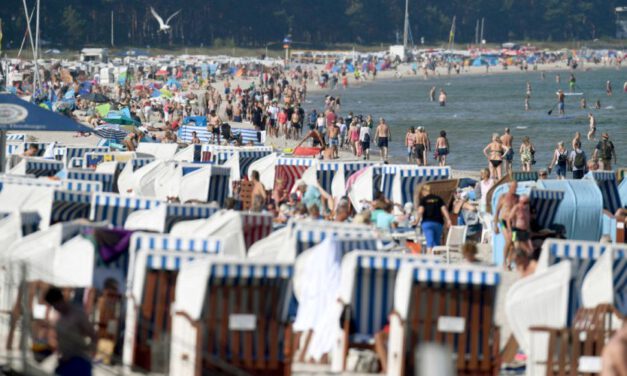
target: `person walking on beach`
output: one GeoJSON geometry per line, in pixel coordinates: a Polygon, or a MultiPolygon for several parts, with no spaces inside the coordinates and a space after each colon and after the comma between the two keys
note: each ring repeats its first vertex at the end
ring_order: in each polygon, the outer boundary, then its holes
{"type": "Polygon", "coordinates": [[[504,160],[504,167],[506,173],[511,173],[512,169],[514,155],[513,144],[513,136],[511,135],[510,128],[505,128],[504,133],[500,138],[502,144],[505,149],[504,160]]]}
{"type": "Polygon", "coordinates": [[[441,166],[446,166],[446,158],[449,153],[449,143],[444,130],[440,131],[440,136],[436,140],[435,148],[436,148],[437,157],[438,165],[441,166]]]}
{"type": "Polygon", "coordinates": [[[534,157],[535,151],[533,145],[530,141],[529,137],[525,136],[519,150],[522,168],[522,171],[529,172],[531,171],[532,165],[534,161],[534,157]]]}
{"type": "Polygon", "coordinates": [[[96,333],[85,312],[80,306],[74,305],[66,301],[61,290],[55,287],[51,287],[45,294],[45,300],[53,309],[59,313],[59,317],[55,325],[57,344],[57,351],[59,354],[58,365],[55,371],[55,375],[66,376],[88,376],[92,375],[92,367],[90,359],[96,350],[97,338],[96,333]],[[85,340],[89,338],[89,343],[85,340]]]}
{"type": "Polygon", "coordinates": [[[427,249],[428,253],[431,254],[433,247],[440,245],[444,225],[450,227],[452,223],[449,214],[446,204],[439,196],[432,194],[430,185],[424,184],[420,192],[418,212],[417,215],[417,221],[420,225],[423,233],[426,239],[427,249]]]}
{"type": "Polygon", "coordinates": [[[332,154],[333,158],[338,158],[339,156],[338,147],[339,149],[339,136],[340,128],[336,125],[338,124],[330,124],[328,128],[328,130],[329,144],[332,149],[332,154]]]}
{"type": "Polygon", "coordinates": [[[429,98],[431,102],[434,102],[436,99],[436,86],[432,86],[429,92],[429,98]]]}
{"type": "Polygon", "coordinates": [[[357,121],[357,119],[353,119],[353,120],[350,125],[348,133],[349,142],[354,156],[358,156],[359,145],[359,129],[357,121]]]}
{"type": "Polygon", "coordinates": [[[589,131],[587,135],[588,140],[593,140],[595,139],[596,127],[597,127],[596,120],[591,111],[588,113],[589,123],[589,131]]]}
{"type": "Polygon", "coordinates": [[[529,196],[522,196],[510,211],[507,221],[512,233],[512,240],[514,248],[518,249],[522,248],[528,255],[531,255],[533,251],[533,247],[531,241],[531,218],[530,201],[529,196]]]}
{"type": "Polygon", "coordinates": [[[370,128],[367,126],[361,125],[360,130],[359,139],[364,161],[365,160],[369,160],[370,146],[371,136],[370,132],[370,128]]]}
{"type": "Polygon", "coordinates": [[[571,167],[573,179],[582,179],[585,173],[586,168],[587,164],[587,158],[585,152],[581,149],[581,145],[580,141],[576,141],[573,146],[573,149],[570,154],[569,159],[569,163],[571,167]]]}
{"type": "Polygon", "coordinates": [[[415,138],[416,136],[414,127],[410,127],[407,132],[405,136],[405,145],[407,149],[407,162],[410,163],[413,161],[415,152],[414,150],[415,142],[415,138]]]}
{"type": "Polygon", "coordinates": [[[615,164],[617,163],[617,158],[614,145],[609,139],[609,135],[607,132],[603,132],[601,141],[597,145],[594,151],[593,156],[593,160],[600,160],[601,164],[600,168],[601,170],[610,171],[612,170],[612,158],[615,164]]]}
{"type": "Polygon", "coordinates": [[[564,145],[563,140],[557,143],[557,147],[554,151],[552,160],[548,168],[549,174],[554,165],[556,167],[555,171],[558,179],[565,179],[568,161],[568,152],[564,145]]]}
{"type": "Polygon", "coordinates": [[[440,88],[439,101],[440,106],[444,107],[446,104],[447,99],[447,95],[444,89],[442,88],[441,90],[440,88]]]}
{"type": "Polygon", "coordinates": [[[388,151],[389,141],[391,141],[391,135],[389,126],[385,122],[384,118],[380,118],[379,123],[376,129],[375,134],[377,144],[380,150],[380,154],[382,161],[387,161],[388,157],[388,151]]]}
{"type": "Polygon", "coordinates": [[[511,211],[517,203],[519,198],[517,192],[517,182],[515,181],[510,184],[508,192],[501,196],[498,201],[494,217],[494,232],[497,234],[502,231],[505,240],[504,253],[504,263],[503,265],[505,269],[510,269],[513,244],[512,234],[512,230],[508,219],[511,211]]]}
{"type": "Polygon", "coordinates": [[[501,167],[503,160],[504,149],[499,135],[495,133],[492,138],[492,141],[484,148],[483,152],[487,159],[489,164],[490,174],[498,180],[500,180],[502,176],[501,167]]]}
{"type": "Polygon", "coordinates": [[[427,166],[427,154],[430,149],[430,141],[424,127],[420,126],[417,129],[415,136],[415,147],[414,145],[416,162],[419,166],[427,166]]]}
{"type": "Polygon", "coordinates": [[[558,102],[559,114],[560,116],[564,116],[565,114],[565,95],[563,91],[563,90],[560,89],[557,93],[558,102]]]}

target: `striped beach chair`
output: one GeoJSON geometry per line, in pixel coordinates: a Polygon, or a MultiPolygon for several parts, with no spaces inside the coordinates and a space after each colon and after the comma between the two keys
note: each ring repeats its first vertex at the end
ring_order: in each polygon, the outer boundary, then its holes
{"type": "MultiPolygon", "coordinates": [[[[338,303],[341,307],[343,321],[341,322],[343,334],[341,340],[336,343],[333,356],[332,371],[340,372],[345,370],[347,352],[350,347],[369,347],[374,348],[374,336],[383,329],[388,322],[388,316],[392,312],[397,274],[402,264],[409,262],[434,263],[437,258],[398,253],[385,253],[359,250],[346,254],[342,259],[342,275],[338,303]]],[[[388,360],[383,358],[382,363],[388,360]]]]}
{"type": "Polygon", "coordinates": [[[50,160],[46,160],[37,158],[25,158],[21,161],[25,163],[25,169],[24,171],[25,175],[33,175],[36,177],[48,177],[56,175],[60,171],[64,168],[63,162],[50,160]]]}
{"type": "Polygon", "coordinates": [[[26,140],[26,134],[20,134],[12,133],[6,135],[6,140],[9,141],[22,141],[22,142],[26,140]]]}
{"type": "Polygon", "coordinates": [[[18,216],[21,224],[21,235],[24,236],[34,233],[38,231],[41,220],[39,213],[35,212],[28,212],[10,213],[2,212],[0,208],[0,220],[9,219],[9,216],[13,215],[18,216]]]}
{"type": "Polygon", "coordinates": [[[390,325],[388,349],[387,375],[396,375],[415,374],[414,349],[424,343],[437,343],[449,347],[453,354],[458,374],[484,375],[496,375],[500,369],[499,348],[499,330],[494,324],[496,290],[501,276],[497,268],[468,265],[446,265],[413,262],[401,265],[396,281],[393,312],[390,316],[390,325]]]}
{"type": "Polygon", "coordinates": [[[54,192],[50,221],[50,225],[60,222],[66,222],[81,218],[88,219],[90,214],[91,198],[91,193],[78,192],[74,191],[56,189],[54,192]]]}
{"type": "Polygon", "coordinates": [[[99,181],[81,180],[69,179],[61,180],[61,184],[60,188],[65,190],[72,191],[84,192],[88,193],[95,192],[101,192],[103,191],[102,187],[102,183],[99,181]]]}
{"type": "Polygon", "coordinates": [[[10,141],[6,143],[6,148],[5,148],[7,157],[8,156],[13,155],[19,155],[23,153],[25,149],[25,145],[24,142],[10,142],[10,141]]]}
{"type": "Polygon", "coordinates": [[[127,196],[122,196],[118,194],[105,192],[93,193],[91,203],[90,220],[95,222],[106,221],[114,227],[123,227],[127,217],[131,213],[137,210],[143,210],[153,208],[161,204],[161,201],[153,199],[127,196]]]}
{"type": "Polygon", "coordinates": [[[95,147],[79,146],[67,146],[55,148],[55,156],[59,155],[66,166],[70,167],[70,162],[74,159],[82,159],[88,153],[104,153],[109,152],[109,147],[93,146],[95,147]],[[58,150],[59,154],[56,154],[58,150]]]}
{"type": "MultiPolygon", "coordinates": [[[[259,131],[249,128],[231,128],[231,132],[235,135],[241,135],[241,140],[243,145],[248,144],[251,140],[255,145],[264,146],[266,131],[259,131]]],[[[178,139],[187,143],[191,142],[192,136],[192,132],[196,132],[198,137],[203,143],[207,143],[212,139],[206,127],[194,126],[181,126],[178,131],[178,139]]],[[[221,137],[220,143],[221,143],[227,140],[225,138],[221,137]]]]}
{"type": "Polygon", "coordinates": [[[274,185],[277,185],[278,180],[282,180],[285,184],[285,188],[289,193],[297,180],[301,178],[304,172],[315,163],[315,159],[311,158],[295,158],[281,157],[277,159],[275,167],[275,180],[274,185]]]}
{"type": "Polygon", "coordinates": [[[427,182],[439,180],[445,180],[451,178],[451,172],[450,167],[416,167],[412,166],[411,168],[390,166],[383,166],[383,172],[382,191],[386,197],[390,198],[395,202],[403,204],[409,202],[413,202],[414,198],[414,193],[417,185],[427,182]],[[390,175],[389,170],[393,170],[390,175]]]}
{"type": "Polygon", "coordinates": [[[610,245],[596,242],[553,239],[548,239],[544,241],[540,258],[538,261],[537,271],[542,271],[564,260],[569,260],[572,268],[569,286],[568,312],[566,324],[569,326],[576,314],[577,310],[583,306],[581,293],[582,289],[582,285],[588,272],[603,252],[610,248],[610,245]]]}
{"type": "Polygon", "coordinates": [[[228,168],[213,166],[211,169],[211,177],[209,183],[209,190],[207,200],[207,202],[216,202],[222,207],[228,195],[229,190],[230,174],[230,168],[228,168]]]}
{"type": "Polygon", "coordinates": [[[242,228],[246,249],[248,249],[256,242],[268,236],[273,230],[273,219],[272,215],[265,213],[241,212],[242,228]]]}
{"type": "Polygon", "coordinates": [[[115,179],[115,175],[110,173],[98,172],[92,170],[86,169],[69,169],[67,172],[67,178],[70,179],[88,181],[100,182],[102,186],[102,190],[105,192],[114,192],[115,179]]]}
{"type": "Polygon", "coordinates": [[[180,192],[179,196],[181,201],[185,202],[189,200],[195,200],[203,202],[217,202],[219,206],[223,206],[229,192],[230,174],[230,168],[213,165],[209,165],[203,164],[193,171],[183,175],[180,186],[180,192]]]}
{"type": "Polygon", "coordinates": [[[538,179],[538,172],[536,171],[512,171],[510,175],[511,179],[511,181],[523,182],[524,181],[537,181],[538,179]]]}
{"type": "Polygon", "coordinates": [[[545,190],[533,188],[529,191],[530,205],[532,213],[535,213],[535,220],[538,226],[543,229],[550,228],[554,221],[558,209],[564,197],[564,191],[559,191],[545,190]]]}
{"type": "Polygon", "coordinates": [[[287,225],[290,226],[289,243],[293,245],[295,254],[294,258],[306,250],[318,244],[328,237],[331,236],[335,237],[342,252],[345,253],[356,249],[369,250],[375,250],[380,248],[380,240],[377,234],[374,233],[370,227],[358,225],[341,225],[337,223],[323,221],[319,222],[301,221],[294,221],[287,225]]]}
{"type": "Polygon", "coordinates": [[[172,336],[179,341],[172,341],[171,352],[170,373],[180,375],[205,375],[223,371],[235,375],[238,371],[258,375],[291,375],[291,327],[287,317],[288,302],[291,295],[293,268],[291,264],[261,262],[252,260],[230,261],[211,258],[184,265],[179,274],[176,291],[177,297],[174,306],[175,314],[172,327],[172,336]]]}
{"type": "Polygon", "coordinates": [[[0,175],[0,191],[5,184],[10,184],[30,186],[53,187],[61,187],[61,182],[57,180],[43,179],[38,179],[33,177],[29,177],[14,175],[0,175]]]}
{"type": "Polygon", "coordinates": [[[256,161],[272,153],[272,149],[270,147],[266,148],[263,148],[267,150],[249,150],[251,151],[244,150],[238,152],[239,156],[239,165],[240,177],[248,176],[248,170],[251,164],[256,161]]]}
{"type": "Polygon", "coordinates": [[[179,222],[184,221],[198,219],[208,218],[220,209],[210,205],[204,205],[196,204],[192,205],[186,204],[180,204],[166,203],[166,214],[164,232],[169,232],[174,225],[179,222]]]}
{"type": "MultiPolygon", "coordinates": [[[[164,372],[167,366],[165,356],[169,342],[172,318],[171,314],[172,304],[176,298],[175,291],[179,270],[183,264],[204,257],[208,257],[219,252],[219,243],[215,242],[210,244],[209,252],[172,251],[140,247],[138,252],[133,256],[134,260],[128,268],[133,268],[128,287],[131,305],[127,310],[126,315],[125,343],[123,353],[124,362],[150,372],[164,372]]],[[[139,241],[134,237],[134,241],[139,241]]]]}
{"type": "Polygon", "coordinates": [[[591,171],[583,177],[587,179],[595,181],[601,191],[603,198],[603,208],[608,211],[613,215],[622,205],[615,173],[610,171],[591,171]]]}

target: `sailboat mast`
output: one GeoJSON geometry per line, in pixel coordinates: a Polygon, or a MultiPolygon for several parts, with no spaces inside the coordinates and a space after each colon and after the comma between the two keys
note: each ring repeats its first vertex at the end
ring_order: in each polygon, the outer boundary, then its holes
{"type": "Polygon", "coordinates": [[[449,50],[452,50],[454,46],[455,30],[456,15],[455,17],[454,15],[452,22],[452,24],[449,37],[449,50]]]}
{"type": "Polygon", "coordinates": [[[403,43],[404,49],[407,50],[408,44],[409,27],[409,23],[408,4],[409,0],[405,0],[405,11],[404,24],[403,43]]]}

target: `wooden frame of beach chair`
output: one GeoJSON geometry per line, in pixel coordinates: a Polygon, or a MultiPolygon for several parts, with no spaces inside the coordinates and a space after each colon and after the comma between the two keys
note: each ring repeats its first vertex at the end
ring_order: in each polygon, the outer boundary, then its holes
{"type": "Polygon", "coordinates": [[[613,326],[616,322],[615,317],[624,322],[625,318],[611,304],[602,304],[594,308],[582,308],[578,310],[570,328],[531,327],[530,331],[538,333],[548,333],[548,353],[544,364],[546,368],[546,375],[592,375],[600,372],[600,366],[599,358],[606,343],[619,327],[613,326]]]}
{"type": "Polygon", "coordinates": [[[456,191],[459,184],[459,179],[449,179],[445,180],[440,180],[426,181],[418,185],[415,190],[414,196],[414,200],[417,205],[417,198],[422,188],[422,186],[429,185],[431,189],[430,193],[439,196],[445,203],[448,207],[453,201],[454,196],[456,191]]]}
{"type": "Polygon", "coordinates": [[[500,369],[499,336],[499,327],[494,325],[496,288],[499,281],[499,272],[496,268],[471,265],[455,265],[409,263],[402,266],[397,279],[394,305],[395,309],[390,316],[390,325],[387,376],[413,374],[415,364],[414,347],[422,343],[435,343],[449,347],[454,355],[454,360],[458,375],[497,375],[500,369]]]}
{"type": "Polygon", "coordinates": [[[240,183],[240,198],[242,202],[242,210],[246,211],[251,210],[252,206],[252,194],[254,183],[251,181],[246,181],[242,180],[240,183]]]}
{"type": "MultiPolygon", "coordinates": [[[[194,345],[181,346],[186,351],[182,354],[173,350],[173,355],[186,363],[194,356],[194,375],[200,376],[225,371],[229,374],[272,375],[291,375],[292,359],[292,337],[291,324],[287,319],[287,305],[291,291],[292,266],[285,264],[266,264],[244,261],[219,261],[214,259],[201,261],[208,270],[207,284],[200,310],[200,317],[195,319],[186,311],[177,309],[175,313],[176,327],[182,329],[185,325],[195,331],[194,345]]],[[[178,365],[180,372],[185,365],[178,365]]],[[[171,374],[177,370],[170,367],[171,374]]]]}

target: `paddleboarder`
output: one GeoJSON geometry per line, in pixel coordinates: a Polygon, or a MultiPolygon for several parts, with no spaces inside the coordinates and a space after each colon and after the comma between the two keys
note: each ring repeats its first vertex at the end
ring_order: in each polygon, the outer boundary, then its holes
{"type": "Polygon", "coordinates": [[[565,95],[563,91],[563,90],[560,89],[557,93],[558,101],[558,105],[560,117],[565,115],[565,95]]]}

